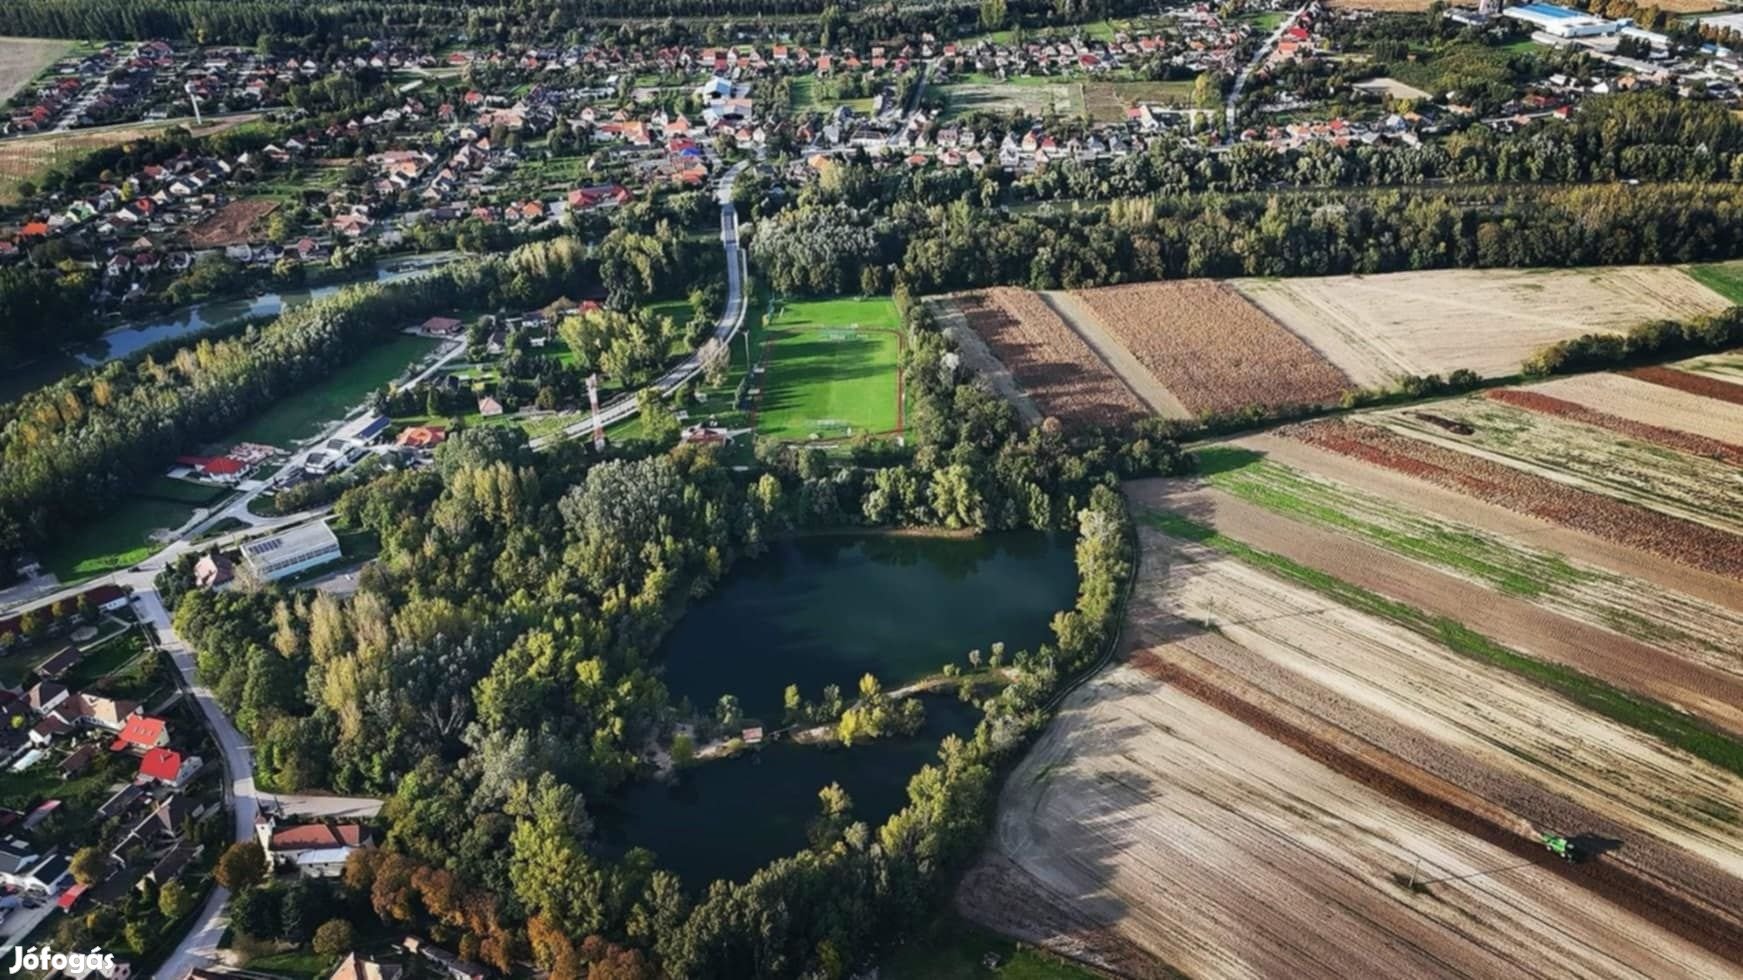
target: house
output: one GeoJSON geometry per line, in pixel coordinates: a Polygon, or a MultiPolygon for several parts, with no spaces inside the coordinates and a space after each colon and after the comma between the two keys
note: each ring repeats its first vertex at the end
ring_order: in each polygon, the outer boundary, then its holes
{"type": "Polygon", "coordinates": [[[398,433],[395,440],[397,445],[414,449],[431,449],[445,441],[446,431],[443,427],[423,426],[411,426],[398,433]]]}
{"type": "Polygon", "coordinates": [[[477,407],[481,416],[488,417],[494,417],[504,414],[504,408],[498,400],[490,396],[481,396],[477,401],[477,407]]]}
{"type": "Polygon", "coordinates": [[[201,769],[202,761],[198,756],[183,757],[180,753],[170,749],[161,747],[148,750],[141,760],[137,777],[142,780],[152,780],[177,788],[184,786],[201,769]]]}
{"type": "Polygon", "coordinates": [[[72,778],[82,772],[98,754],[98,746],[94,743],[88,743],[79,747],[72,752],[59,763],[57,768],[63,780],[72,778]]]}
{"type": "Polygon", "coordinates": [[[148,882],[152,885],[160,887],[164,884],[179,877],[182,872],[199,855],[200,847],[188,841],[182,840],[168,850],[146,874],[137,887],[144,888],[148,882]]]}
{"type": "Polygon", "coordinates": [[[196,563],[193,570],[195,586],[202,589],[212,589],[230,582],[234,576],[234,565],[228,558],[214,553],[202,556],[196,563]]]}
{"type": "Polygon", "coordinates": [[[87,591],[78,598],[88,601],[91,606],[103,612],[113,612],[126,608],[128,601],[128,593],[123,589],[114,585],[101,585],[87,591]]]}
{"type": "Polygon", "coordinates": [[[162,719],[137,714],[128,718],[117,737],[111,744],[111,751],[136,750],[148,750],[168,746],[169,738],[166,722],[162,719]]]}
{"type": "Polygon", "coordinates": [[[243,544],[242,555],[245,565],[259,581],[268,582],[277,580],[342,557],[342,552],[337,538],[325,521],[317,521],[243,544]]]}
{"type": "Polygon", "coordinates": [[[358,823],[314,823],[278,828],[272,816],[257,817],[255,828],[257,836],[271,863],[279,867],[293,867],[305,874],[317,877],[332,877],[340,875],[351,852],[372,844],[369,829],[358,823]]]}
{"type": "Polygon", "coordinates": [[[347,955],[331,975],[330,980],[399,980],[404,969],[396,964],[382,963],[371,959],[360,957],[354,952],[347,955]]]}
{"type": "Polygon", "coordinates": [[[60,680],[83,659],[84,654],[78,647],[70,645],[65,647],[39,664],[36,669],[39,676],[54,680],[60,680]]]}
{"type": "Polygon", "coordinates": [[[449,336],[458,333],[463,323],[456,318],[433,316],[423,323],[421,329],[426,333],[439,336],[449,336]]]}

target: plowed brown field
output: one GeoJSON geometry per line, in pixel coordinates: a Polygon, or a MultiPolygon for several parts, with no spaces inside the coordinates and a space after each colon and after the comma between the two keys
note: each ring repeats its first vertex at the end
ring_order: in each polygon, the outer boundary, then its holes
{"type": "Polygon", "coordinates": [[[1186,280],[1105,287],[1076,293],[1106,329],[1190,411],[1199,415],[1237,411],[1255,405],[1267,408],[1331,403],[1353,385],[1348,377],[1307,344],[1225,284],[1206,280],[1186,280]]]}
{"type": "Polygon", "coordinates": [[[278,202],[268,199],[244,199],[228,202],[215,213],[190,228],[187,233],[189,244],[196,247],[209,248],[250,242],[253,238],[256,224],[278,207],[278,202]]]}
{"type": "Polygon", "coordinates": [[[987,925],[1131,976],[1161,975],[1163,963],[1191,976],[1292,977],[1410,976],[1691,977],[1731,969],[1725,961],[1646,918],[1591,893],[1544,856],[1497,844],[1326,766],[1165,679],[1156,662],[1139,653],[1134,665],[1115,668],[1068,699],[1058,719],[1007,782],[990,853],[959,889],[958,907],[987,925]],[[1138,961],[1133,951],[1147,951],[1154,963],[1138,961]]]}
{"type": "Polygon", "coordinates": [[[1731,464],[1743,464],[1743,445],[1688,433],[1615,415],[1535,390],[1507,389],[1491,389],[1484,394],[1488,399],[1526,410],[1568,419],[1607,430],[1621,435],[1684,452],[1715,458],[1731,464]]]}
{"type": "Polygon", "coordinates": [[[1624,372],[1627,376],[1680,391],[1736,405],[1743,405],[1743,386],[1732,382],[1664,367],[1645,367],[1624,372]]]}
{"type": "Polygon", "coordinates": [[[952,302],[1043,412],[1070,423],[1103,425],[1125,423],[1148,414],[1144,405],[1062,319],[1038,297],[1025,290],[1001,287],[953,297],[952,302]]]}

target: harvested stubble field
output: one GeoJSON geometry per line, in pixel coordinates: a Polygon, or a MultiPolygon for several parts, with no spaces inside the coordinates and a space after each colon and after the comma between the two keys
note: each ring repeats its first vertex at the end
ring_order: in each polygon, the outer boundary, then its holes
{"type": "Polygon", "coordinates": [[[78,130],[65,133],[49,133],[0,140],[0,200],[12,200],[22,182],[35,180],[54,168],[74,161],[95,150],[124,144],[178,127],[187,127],[196,135],[208,135],[233,128],[260,116],[256,113],[194,127],[188,120],[179,119],[78,130]]]}
{"type": "Polygon", "coordinates": [[[0,103],[8,100],[68,50],[70,44],[67,40],[12,37],[0,37],[0,103]]]}
{"type": "Polygon", "coordinates": [[[1711,527],[1568,486],[1478,457],[1345,420],[1325,420],[1285,427],[1278,434],[1476,497],[1480,500],[1717,574],[1743,579],[1743,539],[1711,527]]]}
{"type": "Polygon", "coordinates": [[[1739,534],[1743,532],[1743,470],[1721,461],[1557,416],[1497,402],[1494,398],[1472,396],[1433,404],[1432,410],[1400,409],[1364,416],[1365,420],[1396,433],[1553,480],[1564,485],[1621,500],[1665,515],[1739,534]]]}
{"type": "Polygon", "coordinates": [[[1531,353],[1549,344],[1591,332],[1622,331],[1644,321],[1714,312],[1730,305],[1724,297],[1673,267],[1611,267],[1595,269],[1489,269],[1406,272],[1377,275],[1235,280],[1233,285],[1262,309],[1312,345],[1360,385],[1381,386],[1403,374],[1420,375],[1468,369],[1487,377],[1512,376],[1531,353]]]}
{"type": "Polygon", "coordinates": [[[1527,390],[1573,402],[1594,410],[1612,414],[1633,421],[1671,429],[1711,439],[1733,441],[1743,439],[1743,406],[1700,396],[1618,374],[1603,373],[1574,376],[1534,386],[1527,390]]]}
{"type": "Polygon", "coordinates": [[[1139,502],[1179,513],[1208,515],[1208,523],[1244,541],[1317,567],[1326,567],[1318,555],[1334,555],[1344,578],[1439,614],[1457,617],[1482,608],[1485,629],[1526,652],[1581,668],[1629,689],[1645,692],[1710,718],[1721,717],[1737,730],[1743,698],[1743,613],[1430,512],[1236,448],[1202,449],[1205,475],[1200,479],[1133,484],[1130,491],[1139,502]]]}
{"type": "Polygon", "coordinates": [[[1134,963],[1133,948],[1192,976],[1436,976],[1690,977],[1729,970],[1724,961],[1581,888],[1539,855],[1526,858],[1423,813],[1300,753],[1172,683],[1144,653],[1072,694],[1046,734],[1007,780],[990,854],[964,881],[957,904],[987,925],[1132,976],[1161,975],[1161,965],[1134,963]]]}
{"type": "Polygon", "coordinates": [[[1680,362],[1676,366],[1685,370],[1730,381],[1737,384],[1743,384],[1743,351],[1732,351],[1725,353],[1708,355],[1680,362]]]}
{"type": "Polygon", "coordinates": [[[1484,393],[1487,399],[1528,411],[1567,419],[1612,432],[1618,435],[1687,453],[1714,458],[1733,465],[1743,465],[1743,445],[1639,421],[1599,410],[1537,390],[1494,389],[1484,393]]]}
{"type": "Polygon", "coordinates": [[[211,248],[249,242],[257,224],[280,205],[276,200],[255,198],[229,201],[216,212],[189,229],[187,235],[189,244],[196,247],[211,248]]]}
{"type": "Polygon", "coordinates": [[[1146,407],[1071,328],[1037,296],[1023,289],[1001,287],[952,297],[952,302],[1043,412],[1069,423],[1103,425],[1127,422],[1147,414],[1146,407]]]}
{"type": "Polygon", "coordinates": [[[1197,415],[1237,411],[1255,405],[1271,408],[1332,403],[1352,385],[1349,378],[1312,348],[1222,282],[1189,280],[1104,287],[1075,293],[1105,329],[1140,361],[1187,410],[1197,415]]]}

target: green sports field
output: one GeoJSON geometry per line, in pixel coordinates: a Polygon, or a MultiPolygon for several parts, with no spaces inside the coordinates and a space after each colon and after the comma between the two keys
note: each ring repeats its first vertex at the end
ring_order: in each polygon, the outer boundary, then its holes
{"type": "Polygon", "coordinates": [[[900,347],[900,315],[888,298],[852,298],[815,301],[782,301],[766,326],[763,351],[766,370],[762,376],[756,426],[758,434],[783,440],[838,439],[865,432],[884,433],[900,429],[900,401],[898,363],[900,347]]]}

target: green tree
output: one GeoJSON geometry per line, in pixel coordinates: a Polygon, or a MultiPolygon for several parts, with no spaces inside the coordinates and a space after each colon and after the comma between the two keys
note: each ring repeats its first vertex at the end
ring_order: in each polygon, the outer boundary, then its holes
{"type": "Polygon", "coordinates": [[[158,897],[158,909],[165,918],[173,922],[189,912],[193,908],[194,896],[184,883],[179,880],[171,880],[161,887],[158,897]]]}
{"type": "Polygon", "coordinates": [[[220,885],[234,892],[259,884],[266,877],[267,865],[264,851],[257,841],[232,843],[219,858],[214,874],[220,885]]]}
{"type": "Polygon", "coordinates": [[[354,949],[356,942],[355,928],[349,921],[342,919],[330,919],[322,924],[315,932],[312,943],[313,951],[319,955],[330,959],[345,955],[354,949]]]}
{"type": "Polygon", "coordinates": [[[105,878],[107,871],[107,861],[101,849],[95,846],[86,846],[75,852],[70,863],[70,870],[76,882],[83,885],[93,885],[105,878]]]}
{"type": "Polygon", "coordinates": [[[989,31],[995,31],[1005,26],[1008,15],[1007,0],[981,0],[979,11],[979,20],[983,29],[989,31]]]}

